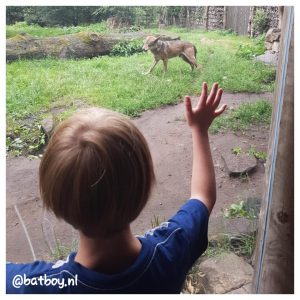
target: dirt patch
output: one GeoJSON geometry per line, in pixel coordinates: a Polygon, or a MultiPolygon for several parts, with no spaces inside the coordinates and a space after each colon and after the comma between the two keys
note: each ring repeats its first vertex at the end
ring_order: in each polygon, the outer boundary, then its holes
{"type": "MultiPolygon", "coordinates": [[[[153,157],[157,182],[147,206],[138,218],[132,225],[133,233],[141,234],[150,227],[155,218],[162,222],[172,216],[177,210],[190,196],[190,186],[192,162],[192,144],[191,133],[184,119],[184,104],[179,104],[145,112],[141,117],[133,120],[144,134],[149,144],[153,157]]],[[[32,261],[32,255],[23,231],[21,222],[15,212],[14,206],[16,205],[19,211],[35,249],[37,259],[44,259],[49,258],[51,240],[59,239],[62,243],[70,244],[75,235],[70,226],[56,219],[52,216],[48,216],[53,228],[45,233],[45,218],[39,196],[37,179],[39,160],[29,160],[25,158],[7,158],[7,260],[15,262],[25,262],[32,261]]],[[[226,172],[222,158],[222,154],[226,153],[236,146],[246,150],[253,145],[259,151],[267,151],[269,130],[268,126],[252,126],[249,130],[236,133],[230,132],[211,135],[210,140],[217,181],[217,201],[211,217],[210,235],[224,229],[214,226],[214,222],[230,204],[250,197],[262,199],[264,185],[264,165],[259,163],[256,172],[247,178],[230,178],[226,172]]],[[[254,102],[261,99],[272,100],[272,93],[258,94],[230,94],[224,93],[222,102],[228,104],[229,108],[247,102],[254,102]]],[[[192,101],[197,101],[197,97],[192,97],[192,101]]]]}

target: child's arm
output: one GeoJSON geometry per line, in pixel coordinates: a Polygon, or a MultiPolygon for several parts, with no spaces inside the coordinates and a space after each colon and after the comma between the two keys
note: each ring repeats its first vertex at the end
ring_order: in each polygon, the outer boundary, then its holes
{"type": "Polygon", "coordinates": [[[216,186],[214,168],[210,149],[208,133],[208,129],[215,117],[216,117],[223,113],[226,108],[225,104],[221,108],[217,109],[220,102],[223,90],[218,88],[218,83],[214,84],[208,97],[207,94],[207,83],[204,82],[202,86],[202,92],[198,103],[196,107],[192,109],[191,100],[187,95],[185,99],[186,117],[188,124],[191,128],[192,132],[193,146],[193,162],[191,188],[191,198],[200,199],[207,207],[210,214],[211,210],[212,210],[216,200],[216,186]]]}

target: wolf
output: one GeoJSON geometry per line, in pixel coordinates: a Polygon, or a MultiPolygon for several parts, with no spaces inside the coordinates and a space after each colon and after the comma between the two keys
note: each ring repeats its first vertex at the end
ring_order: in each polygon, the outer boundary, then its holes
{"type": "Polygon", "coordinates": [[[170,40],[168,41],[162,40],[160,36],[156,37],[152,36],[147,36],[144,42],[143,49],[147,51],[147,49],[151,51],[154,57],[154,61],[152,66],[146,74],[149,74],[154,68],[159,61],[162,60],[164,65],[164,72],[167,72],[168,59],[179,56],[180,57],[191,66],[191,69],[194,70],[194,67],[199,68],[196,59],[197,49],[192,43],[184,41],[176,40],[170,40]]]}

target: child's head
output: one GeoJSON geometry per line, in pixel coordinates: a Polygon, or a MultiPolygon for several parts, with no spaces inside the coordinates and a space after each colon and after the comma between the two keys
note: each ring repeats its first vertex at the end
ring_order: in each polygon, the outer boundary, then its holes
{"type": "Polygon", "coordinates": [[[41,195],[45,207],[53,211],[56,216],[63,219],[88,236],[104,236],[118,232],[127,227],[139,214],[144,207],[149,197],[153,183],[155,179],[151,155],[146,140],[134,124],[126,117],[115,112],[102,109],[93,108],[76,114],[58,126],[49,143],[41,161],[39,178],[41,195]]]}

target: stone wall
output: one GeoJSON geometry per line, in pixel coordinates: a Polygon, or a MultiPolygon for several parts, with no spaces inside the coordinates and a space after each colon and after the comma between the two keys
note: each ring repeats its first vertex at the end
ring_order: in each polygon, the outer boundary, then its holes
{"type": "MultiPolygon", "coordinates": [[[[228,25],[223,23],[226,18],[224,18],[225,11],[226,11],[224,6],[210,6],[206,7],[202,6],[195,6],[185,7],[183,6],[179,14],[176,18],[174,17],[168,17],[164,24],[167,25],[175,25],[190,28],[205,28],[209,30],[223,29],[226,28],[230,29],[231,24],[231,20],[227,20],[228,25]]],[[[262,9],[266,12],[268,21],[268,28],[277,28],[279,21],[279,11],[278,6],[257,6],[256,9],[262,9]]],[[[236,28],[238,26],[246,26],[244,20],[243,22],[236,16],[242,14],[246,7],[234,7],[235,11],[234,15],[230,14],[233,8],[228,6],[227,9],[227,17],[234,18],[236,24],[235,28],[231,28],[233,31],[237,31],[236,28]]],[[[247,32],[247,28],[243,31],[247,32]]]]}
{"type": "Polygon", "coordinates": [[[279,11],[278,6],[266,6],[268,7],[264,7],[265,12],[266,11],[268,19],[268,24],[270,28],[277,28],[279,21],[279,11]]]}
{"type": "Polygon", "coordinates": [[[208,15],[208,20],[207,29],[209,30],[222,29],[224,24],[223,25],[224,15],[224,6],[209,6],[208,15]]]}

